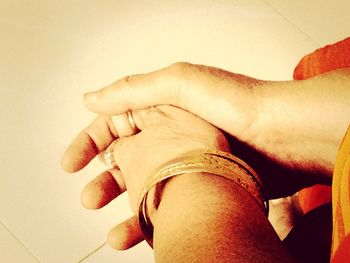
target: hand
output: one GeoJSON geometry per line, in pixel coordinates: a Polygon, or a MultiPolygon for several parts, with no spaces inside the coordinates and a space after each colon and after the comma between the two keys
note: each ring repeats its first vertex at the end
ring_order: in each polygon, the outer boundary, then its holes
{"type": "Polygon", "coordinates": [[[266,195],[271,198],[289,195],[306,186],[318,183],[326,183],[330,184],[336,153],[349,122],[350,110],[348,102],[350,98],[350,89],[343,88],[350,85],[350,71],[345,69],[332,72],[304,81],[286,81],[282,82],[263,81],[211,67],[186,63],[177,63],[165,68],[151,73],[129,76],[118,81],[109,86],[97,91],[86,94],[84,100],[87,107],[91,111],[103,114],[112,114],[123,113],[130,109],[138,109],[163,104],[170,104],[189,111],[195,114],[231,135],[230,140],[234,145],[235,153],[251,165],[262,177],[268,187],[266,195]]]}
{"type": "MultiPolygon", "coordinates": [[[[229,145],[223,134],[213,126],[192,114],[171,106],[164,105],[143,110],[137,110],[133,112],[133,118],[140,132],[135,135],[131,134],[132,130],[125,115],[119,115],[111,118],[100,116],[82,132],[78,136],[67,150],[62,159],[62,167],[69,172],[74,172],[83,168],[94,157],[101,152],[117,138],[120,137],[114,144],[114,156],[119,169],[114,169],[103,172],[85,187],[82,194],[82,202],[85,207],[92,209],[97,209],[107,204],[124,191],[128,192],[132,209],[136,213],[138,199],[146,179],[161,165],[186,152],[199,149],[209,149],[225,151],[229,152],[229,145]]],[[[126,249],[136,244],[142,240],[142,235],[137,222],[137,218],[134,216],[111,230],[109,237],[109,242],[112,247],[119,249],[126,249]]]]}
{"type": "Polygon", "coordinates": [[[125,113],[130,109],[141,109],[159,105],[173,105],[188,111],[200,117],[232,135],[237,136],[244,141],[251,140],[250,136],[255,136],[255,125],[258,121],[256,98],[254,87],[261,85],[264,81],[257,80],[252,78],[211,67],[180,62],[160,70],[150,73],[128,76],[115,82],[115,83],[98,91],[85,94],[84,99],[85,104],[88,109],[94,112],[110,115],[125,113]]]}

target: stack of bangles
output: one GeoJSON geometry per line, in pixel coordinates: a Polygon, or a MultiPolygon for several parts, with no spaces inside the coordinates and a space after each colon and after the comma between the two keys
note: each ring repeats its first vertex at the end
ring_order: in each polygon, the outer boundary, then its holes
{"type": "Polygon", "coordinates": [[[147,198],[150,191],[156,188],[170,178],[181,174],[202,173],[219,176],[232,181],[243,188],[253,197],[264,212],[264,213],[268,214],[268,203],[264,197],[261,181],[253,169],[244,162],[231,154],[226,152],[209,150],[199,150],[201,151],[189,152],[167,163],[158,169],[147,181],[143,190],[140,194],[138,215],[139,223],[145,239],[152,248],[153,244],[153,226],[148,213],[149,209],[147,205],[152,204],[156,206],[157,200],[153,200],[153,202],[147,202],[147,198]]]}

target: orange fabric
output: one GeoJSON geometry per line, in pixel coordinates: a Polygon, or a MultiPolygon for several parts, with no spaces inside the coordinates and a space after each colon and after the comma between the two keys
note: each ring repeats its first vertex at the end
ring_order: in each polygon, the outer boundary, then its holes
{"type": "Polygon", "coordinates": [[[350,261],[350,235],[347,235],[345,239],[342,242],[340,246],[336,251],[331,262],[332,263],[349,263],[350,261]]]}
{"type": "Polygon", "coordinates": [[[294,71],[294,79],[299,80],[310,78],[317,75],[337,69],[341,68],[350,67],[350,37],[334,44],[323,47],[308,55],[303,58],[297,66],[294,71]]]}
{"type": "Polygon", "coordinates": [[[322,185],[316,185],[306,188],[302,189],[298,194],[299,205],[303,212],[305,214],[319,206],[323,204],[330,203],[332,199],[332,190],[330,186],[322,185]]]}
{"type": "MultiPolygon", "coordinates": [[[[342,245],[346,237],[350,235],[350,126],[338,153],[333,175],[332,192],[333,198],[332,202],[333,222],[332,258],[333,258],[337,251],[342,245]]],[[[348,258],[346,262],[350,262],[350,258],[348,258]]],[[[347,250],[350,250],[350,247],[347,247],[347,250]]]]}

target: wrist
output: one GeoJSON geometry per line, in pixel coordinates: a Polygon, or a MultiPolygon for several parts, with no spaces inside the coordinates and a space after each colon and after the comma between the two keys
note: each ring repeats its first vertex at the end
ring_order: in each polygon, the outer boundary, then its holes
{"type": "Polygon", "coordinates": [[[147,181],[141,193],[139,201],[139,218],[140,226],[146,239],[152,247],[154,226],[152,220],[162,198],[163,190],[167,180],[179,177],[189,176],[192,174],[201,174],[205,177],[209,175],[221,178],[228,182],[233,183],[247,192],[263,211],[268,212],[268,207],[263,196],[263,191],[261,182],[256,174],[246,163],[234,156],[224,152],[205,150],[200,150],[188,153],[178,157],[159,168],[147,181]]]}
{"type": "Polygon", "coordinates": [[[160,209],[165,209],[171,211],[177,211],[184,207],[193,207],[195,203],[197,208],[202,207],[209,211],[219,209],[215,206],[210,206],[207,202],[214,202],[218,207],[231,206],[233,200],[227,201],[236,195],[237,191],[244,192],[239,194],[240,195],[248,196],[256,205],[256,210],[262,211],[261,207],[254,200],[248,192],[247,192],[240,186],[234,182],[210,173],[198,172],[194,172],[172,177],[163,182],[161,188],[156,190],[152,189],[151,195],[156,195],[156,201],[157,207],[151,197],[147,201],[147,207],[150,218],[155,227],[157,224],[157,220],[160,209]]]}
{"type": "Polygon", "coordinates": [[[301,81],[267,82],[255,90],[258,95],[257,108],[259,113],[258,120],[259,124],[256,135],[249,143],[265,154],[269,157],[290,168],[309,172],[313,170],[326,177],[331,177],[337,151],[342,138],[350,120],[350,108],[348,102],[350,98],[350,90],[346,88],[350,83],[350,78],[345,73],[331,72],[324,75],[301,81]]]}

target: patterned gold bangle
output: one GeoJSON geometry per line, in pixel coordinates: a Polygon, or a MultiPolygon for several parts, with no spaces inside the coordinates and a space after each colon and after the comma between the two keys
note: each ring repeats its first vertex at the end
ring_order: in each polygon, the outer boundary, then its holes
{"type": "Polygon", "coordinates": [[[189,152],[167,163],[155,172],[153,176],[149,178],[143,190],[140,195],[138,215],[140,226],[143,232],[145,240],[152,246],[153,244],[153,226],[147,212],[147,199],[149,191],[159,183],[167,179],[181,174],[198,173],[204,173],[216,175],[230,180],[244,188],[256,201],[266,214],[268,213],[268,204],[263,196],[262,184],[255,171],[244,162],[238,158],[225,152],[209,150],[209,151],[203,150],[201,151],[189,152]]]}

